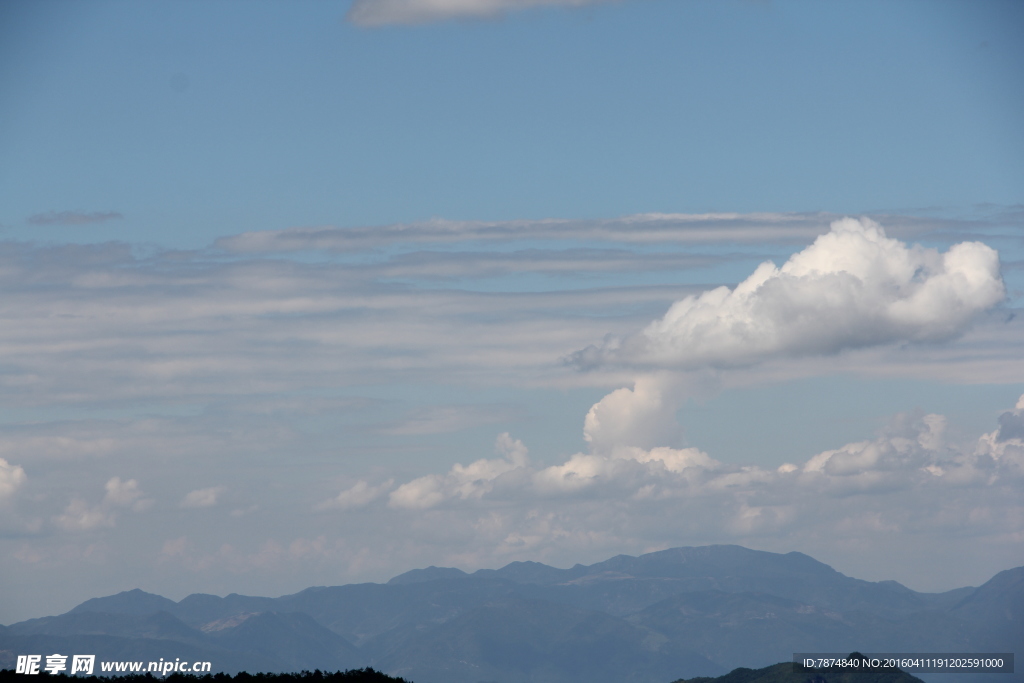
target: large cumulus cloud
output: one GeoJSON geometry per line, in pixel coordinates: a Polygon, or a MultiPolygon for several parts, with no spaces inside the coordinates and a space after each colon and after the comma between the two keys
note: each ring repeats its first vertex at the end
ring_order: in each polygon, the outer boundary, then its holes
{"type": "Polygon", "coordinates": [[[733,289],[724,286],[678,300],[665,315],[638,333],[579,351],[573,358],[579,366],[622,365],[688,368],[707,366],[726,367],[755,363],[770,357],[816,355],[897,342],[936,342],[960,335],[978,314],[1005,299],[1005,288],[1000,274],[998,252],[980,242],[957,243],[944,253],[887,237],[882,227],[869,219],[845,219],[834,222],[829,232],[779,266],[766,261],[733,289]]]}

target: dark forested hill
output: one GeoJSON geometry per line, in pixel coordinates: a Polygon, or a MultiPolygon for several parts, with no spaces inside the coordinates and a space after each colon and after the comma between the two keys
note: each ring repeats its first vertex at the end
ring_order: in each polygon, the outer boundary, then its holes
{"type": "Polygon", "coordinates": [[[685,680],[680,680],[673,683],[924,683],[921,679],[899,670],[839,670],[827,672],[805,670],[787,662],[758,669],[738,668],[725,675],[715,678],[697,677],[685,680]]]}

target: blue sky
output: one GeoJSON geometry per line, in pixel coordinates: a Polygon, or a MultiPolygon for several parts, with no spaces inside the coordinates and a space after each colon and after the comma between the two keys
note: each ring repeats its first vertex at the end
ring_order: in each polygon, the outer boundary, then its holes
{"type": "Polygon", "coordinates": [[[1018,2],[909,2],[705,2],[643,0],[576,7],[543,7],[508,13],[503,18],[364,28],[345,21],[346,2],[252,3],[5,3],[1,75],[2,222],[8,235],[29,239],[119,240],[198,248],[222,234],[295,225],[371,225],[428,219],[503,220],[552,217],[601,218],[647,212],[961,210],[979,203],[1014,204],[1024,175],[1024,138],[1017,114],[1024,106],[1024,48],[1014,39],[1023,20],[1018,2]],[[74,209],[121,212],[123,219],[85,229],[25,225],[29,215],[74,209]]]}
{"type": "Polygon", "coordinates": [[[63,611],[89,597],[139,587],[177,599],[191,592],[281,594],[313,585],[381,579],[428,564],[476,568],[529,559],[563,566],[671,546],[728,543],[810,554],[851,575],[934,591],[974,583],[1024,561],[1024,445],[1012,427],[1023,419],[1024,163],[1024,8],[1017,2],[777,2],[765,1],[361,0],[350,2],[42,2],[0,5],[0,406],[0,576],[0,623],[63,611]]]}

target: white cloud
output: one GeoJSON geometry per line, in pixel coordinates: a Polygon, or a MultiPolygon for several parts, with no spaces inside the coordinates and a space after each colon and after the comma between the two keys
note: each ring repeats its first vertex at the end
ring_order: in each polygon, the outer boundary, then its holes
{"type": "MultiPolygon", "coordinates": [[[[898,415],[878,437],[815,454],[800,465],[789,463],[773,469],[719,462],[697,448],[621,447],[610,453],[576,453],[555,466],[535,467],[527,460],[480,460],[467,467],[455,466],[446,474],[429,474],[402,485],[391,494],[391,508],[419,511],[410,533],[422,534],[424,543],[444,543],[466,563],[486,566],[514,558],[565,557],[571,550],[593,552],[594,547],[642,547],[666,542],[738,542],[787,549],[825,544],[833,553],[883,542],[883,537],[940,555],[941,539],[958,538],[967,547],[1003,546],[1018,535],[1024,515],[1020,493],[1024,480],[1024,441],[1018,436],[1000,441],[999,430],[981,436],[972,446],[955,447],[947,443],[942,415],[898,415]],[[477,548],[469,555],[453,548],[477,548]]],[[[1024,417],[1020,407],[1012,415],[1024,417]]]]}
{"type": "Polygon", "coordinates": [[[456,463],[445,476],[433,474],[418,478],[398,487],[389,495],[389,506],[394,508],[423,509],[431,508],[447,500],[462,500],[479,499],[492,490],[499,478],[518,469],[525,469],[529,464],[528,451],[521,441],[515,440],[507,433],[503,433],[496,439],[495,450],[502,457],[495,459],[480,459],[466,466],[456,463]]]}
{"type": "Polygon", "coordinates": [[[485,17],[499,15],[505,12],[525,9],[541,6],[562,6],[577,7],[609,0],[354,0],[347,16],[348,20],[361,26],[378,26],[392,24],[408,24],[423,23],[463,17],[485,17]]]}
{"type": "Polygon", "coordinates": [[[430,508],[444,501],[446,497],[445,490],[445,478],[439,475],[431,474],[414,480],[400,486],[389,495],[389,506],[396,508],[419,509],[430,508]]]}
{"type": "Polygon", "coordinates": [[[0,502],[12,497],[14,494],[26,480],[26,476],[22,467],[10,464],[7,460],[0,458],[0,502]]]}
{"type": "MultiPolygon", "coordinates": [[[[320,558],[325,574],[307,582],[337,580],[338,571],[366,571],[354,580],[380,580],[411,567],[432,564],[467,568],[499,566],[511,560],[536,560],[561,565],[598,560],[619,552],[640,552],[659,547],[729,542],[782,552],[801,550],[857,576],[910,580],[913,588],[949,589],[1023,561],[1020,529],[1024,528],[1024,441],[998,428],[965,445],[948,436],[940,415],[899,415],[877,436],[806,455],[778,467],[722,462],[698,448],[618,446],[604,452],[574,453],[547,465],[532,460],[523,443],[506,434],[498,436],[494,455],[404,481],[398,486],[358,481],[317,508],[354,509],[365,505],[373,514],[314,516],[321,529],[302,528],[303,538],[323,534],[322,542],[294,539],[290,521],[275,529],[267,516],[267,531],[226,543],[189,532],[190,545],[183,554],[168,553],[164,561],[195,572],[278,576],[293,582],[296,557],[320,558]],[[920,579],[921,562],[940,568],[920,579]]],[[[164,538],[177,538],[184,531],[174,527],[164,538]]],[[[1024,418],[1024,409],[1013,409],[1010,416],[1024,418]]]]}
{"type": "Polygon", "coordinates": [[[676,449],[668,447],[656,447],[649,450],[635,447],[627,450],[628,457],[642,463],[659,463],[668,471],[676,474],[680,474],[691,468],[709,470],[717,467],[721,464],[712,459],[705,453],[696,448],[690,448],[676,449]]]}
{"type": "Polygon", "coordinates": [[[67,531],[87,531],[102,527],[115,527],[118,508],[129,508],[136,512],[141,512],[149,508],[154,501],[144,498],[136,480],[132,479],[124,481],[119,477],[113,477],[105,483],[105,495],[97,505],[89,505],[87,501],[79,498],[73,499],[61,514],[54,519],[58,526],[67,531]]]}
{"type": "Polygon", "coordinates": [[[190,491],[183,499],[179,506],[183,508],[201,508],[216,506],[219,497],[227,488],[223,486],[216,486],[190,491]]]}
{"type": "Polygon", "coordinates": [[[990,457],[997,463],[1007,464],[1014,463],[1019,467],[1024,468],[1024,395],[1022,395],[1016,404],[1014,409],[1003,413],[999,417],[999,429],[985,435],[980,440],[975,454],[979,457],[990,457]]]}
{"type": "Polygon", "coordinates": [[[780,268],[766,261],[735,288],[721,287],[676,302],[664,316],[637,334],[578,352],[573,358],[581,366],[612,364],[686,368],[710,366],[726,367],[755,363],[771,357],[816,355],[895,342],[936,342],[960,335],[978,314],[1004,300],[1005,294],[996,251],[978,241],[955,244],[945,253],[906,244],[886,236],[881,227],[869,219],[834,221],[830,232],[817,238],[812,245],[794,255],[780,268]]]}
{"type": "Polygon", "coordinates": [[[613,391],[592,407],[586,415],[584,425],[584,438],[595,452],[610,452],[618,446],[635,446],[648,447],[673,444],[679,441],[682,435],[681,430],[675,420],[675,412],[678,406],[676,395],[679,390],[674,382],[651,377],[641,377],[635,383],[633,389],[623,388],[613,391]]]}
{"type": "Polygon", "coordinates": [[[55,518],[57,525],[66,531],[87,531],[103,526],[113,527],[115,523],[115,516],[110,509],[101,505],[91,506],[84,499],[74,498],[69,504],[63,513],[55,518]]]}
{"type": "Polygon", "coordinates": [[[394,480],[390,479],[376,486],[372,486],[362,479],[351,487],[342,491],[334,498],[324,501],[315,507],[320,510],[340,509],[345,510],[363,507],[369,504],[391,489],[394,480]]]}
{"type": "Polygon", "coordinates": [[[136,507],[141,501],[143,494],[138,486],[138,482],[134,479],[123,481],[118,477],[113,477],[106,483],[105,487],[106,493],[103,500],[103,504],[112,507],[136,507]]]}

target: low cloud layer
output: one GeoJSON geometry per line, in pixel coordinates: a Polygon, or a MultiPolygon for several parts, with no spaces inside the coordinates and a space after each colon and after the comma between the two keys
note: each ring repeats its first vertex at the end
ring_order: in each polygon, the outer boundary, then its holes
{"type": "MultiPolygon", "coordinates": [[[[548,498],[575,497],[579,499],[666,500],[696,496],[709,503],[716,496],[736,505],[734,518],[723,520],[722,524],[752,531],[750,503],[761,500],[758,515],[787,508],[794,513],[801,507],[826,506],[832,499],[864,494],[881,496],[939,487],[955,498],[958,486],[990,491],[1024,484],[1024,439],[1000,429],[983,435],[967,446],[947,443],[945,417],[934,414],[898,414],[876,438],[818,453],[802,463],[786,463],[775,469],[721,463],[697,448],[619,446],[604,453],[576,453],[560,464],[542,467],[532,465],[525,445],[508,434],[499,435],[496,448],[502,458],[477,460],[467,465],[455,464],[446,474],[430,474],[397,486],[390,494],[389,507],[410,509],[457,508],[493,501],[538,501],[548,498]]],[[[1016,408],[1003,414],[1000,423],[1024,420],[1024,395],[1016,408]]],[[[790,519],[796,525],[818,524],[814,516],[790,519]]],[[[1024,513],[1024,501],[1018,500],[1011,518],[1024,513]]],[[[885,512],[873,506],[873,513],[885,512]]]]}
{"type": "Polygon", "coordinates": [[[817,238],[812,245],[790,257],[781,268],[766,261],[735,288],[721,287],[677,301],[661,319],[653,322],[639,333],[580,351],[572,359],[583,368],[607,365],[690,368],[748,365],[771,357],[820,355],[896,342],[935,342],[949,339],[963,333],[976,316],[1006,298],[997,251],[980,242],[962,242],[942,253],[887,237],[882,227],[868,219],[834,221],[830,232],[817,238]]]}
{"type": "MultiPolygon", "coordinates": [[[[920,548],[940,538],[957,538],[963,544],[1001,545],[1023,539],[1024,503],[1018,495],[1024,483],[1024,439],[995,430],[967,443],[949,443],[944,416],[933,414],[901,414],[873,439],[850,443],[774,469],[720,462],[698,448],[620,447],[605,453],[579,453],[548,467],[532,464],[524,444],[503,433],[497,441],[499,457],[455,465],[445,473],[425,475],[396,486],[386,498],[380,490],[392,488],[391,481],[374,488],[362,481],[357,490],[375,492],[363,502],[408,515],[415,532],[424,534],[423,543],[442,543],[447,561],[462,566],[492,566],[511,559],[564,557],[566,548],[623,544],[633,548],[656,547],[666,538],[756,543],[781,548],[821,544],[823,539],[854,550],[897,537],[908,547],[920,548]]],[[[1001,423],[1024,419],[1024,396],[1016,409],[1004,413],[1001,423]]]]}
{"type": "Polygon", "coordinates": [[[380,26],[394,24],[416,24],[460,18],[479,18],[496,16],[509,12],[544,6],[557,6],[578,7],[611,0],[354,0],[347,15],[347,19],[355,24],[363,26],[380,26]]]}

